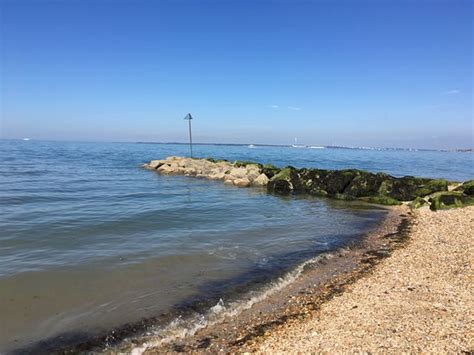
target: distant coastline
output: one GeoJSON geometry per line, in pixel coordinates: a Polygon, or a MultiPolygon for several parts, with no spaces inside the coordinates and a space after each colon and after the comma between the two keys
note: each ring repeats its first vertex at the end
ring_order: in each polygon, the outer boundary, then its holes
{"type": "MultiPolygon", "coordinates": [[[[298,145],[298,148],[314,149],[315,148],[335,149],[348,150],[388,151],[409,151],[432,152],[457,152],[470,153],[474,152],[474,148],[460,148],[446,149],[424,148],[385,147],[348,146],[342,145],[311,145],[298,145]]],[[[164,142],[142,141],[116,141],[88,140],[61,140],[26,138],[20,137],[22,138],[0,138],[0,141],[49,142],[60,142],[83,143],[109,143],[132,144],[168,145],[189,145],[189,142],[164,142]]],[[[193,145],[198,146],[229,146],[254,148],[263,147],[271,147],[294,148],[293,144],[276,144],[254,143],[226,143],[204,142],[193,142],[193,145]]]]}
{"type": "MultiPolygon", "coordinates": [[[[418,151],[449,152],[474,152],[474,148],[439,149],[429,148],[413,148],[391,147],[358,147],[350,146],[328,145],[318,146],[318,148],[333,149],[362,150],[389,151],[418,151]]],[[[210,145],[217,146],[233,146],[244,147],[246,146],[254,148],[259,147],[271,147],[294,148],[292,144],[270,144],[248,143],[217,143],[205,142],[197,143],[193,142],[193,145],[200,146],[206,146],[210,145]]],[[[149,144],[172,145],[189,145],[189,143],[177,142],[158,142],[138,141],[134,144],[149,144]]],[[[314,145],[302,145],[297,148],[302,148],[311,149],[315,147],[314,145]]]]}

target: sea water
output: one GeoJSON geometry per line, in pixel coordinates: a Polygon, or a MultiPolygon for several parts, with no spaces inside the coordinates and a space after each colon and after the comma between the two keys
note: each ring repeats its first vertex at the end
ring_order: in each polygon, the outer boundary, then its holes
{"type": "MultiPolygon", "coordinates": [[[[0,352],[24,348],[48,339],[60,339],[69,334],[76,340],[144,319],[148,319],[206,298],[226,302],[243,292],[289,272],[305,260],[356,242],[382,219],[387,211],[374,206],[315,198],[275,196],[259,188],[240,189],[214,181],[178,176],[163,176],[139,167],[142,163],[172,155],[188,155],[188,146],[173,144],[93,143],[0,140],[0,352]]],[[[283,147],[195,145],[194,156],[254,161],[282,166],[311,167],[330,169],[354,168],[377,172],[382,171],[396,176],[409,175],[444,178],[461,181],[473,178],[473,153],[450,152],[335,149],[306,149],[283,147]]]]}

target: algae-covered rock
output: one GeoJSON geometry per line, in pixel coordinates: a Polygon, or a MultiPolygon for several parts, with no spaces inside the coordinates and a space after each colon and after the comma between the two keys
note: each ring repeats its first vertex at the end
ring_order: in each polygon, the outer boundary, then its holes
{"type": "Polygon", "coordinates": [[[380,187],[383,181],[388,180],[389,176],[383,173],[373,174],[368,172],[362,171],[358,171],[358,173],[346,188],[344,191],[345,194],[356,197],[373,196],[380,195],[380,187]]]}
{"type": "Polygon", "coordinates": [[[271,164],[266,164],[261,167],[261,173],[265,174],[270,180],[273,176],[274,176],[279,173],[281,169],[280,169],[276,167],[271,164]]]}
{"type": "Polygon", "coordinates": [[[456,208],[465,206],[470,205],[474,205],[474,197],[466,195],[460,192],[456,192],[452,191],[453,192],[440,192],[435,194],[431,196],[429,200],[431,204],[429,209],[436,211],[436,210],[445,209],[456,208]]]}
{"type": "Polygon", "coordinates": [[[470,180],[465,182],[464,183],[455,189],[455,191],[463,192],[465,194],[470,196],[474,196],[474,180],[470,180]]]}
{"type": "Polygon", "coordinates": [[[420,184],[414,193],[417,197],[421,197],[429,195],[436,192],[447,191],[448,191],[448,181],[444,179],[434,179],[432,180],[427,181],[424,183],[420,184]]]}
{"type": "Polygon", "coordinates": [[[425,206],[429,204],[427,200],[424,198],[420,197],[416,197],[411,203],[410,206],[414,209],[416,209],[425,206]]]}
{"type": "MultiPolygon", "coordinates": [[[[358,170],[332,170],[310,169],[300,169],[299,172],[301,180],[301,183],[307,193],[314,195],[326,195],[335,197],[337,195],[346,195],[345,191],[348,186],[358,174],[358,170]]],[[[348,194],[347,198],[352,195],[348,194]]]]}
{"type": "Polygon", "coordinates": [[[219,163],[224,162],[228,163],[228,160],[224,159],[216,159],[209,157],[210,158],[206,158],[206,160],[212,163],[219,163]]]}
{"type": "Polygon", "coordinates": [[[371,203],[383,205],[399,205],[402,203],[398,200],[387,196],[374,196],[370,197],[361,197],[360,200],[365,201],[371,203]]]}
{"type": "Polygon", "coordinates": [[[154,169],[163,174],[179,174],[206,178],[214,180],[223,180],[225,184],[240,186],[267,186],[267,191],[284,194],[293,193],[306,193],[318,196],[325,196],[343,200],[358,199],[373,203],[387,205],[397,205],[404,201],[412,201],[411,206],[417,208],[428,203],[426,197],[430,195],[431,209],[451,208],[474,203],[474,180],[467,181],[450,193],[448,191],[448,182],[443,179],[428,179],[409,176],[398,178],[382,173],[372,173],[356,169],[336,170],[311,169],[307,168],[299,169],[290,166],[280,169],[270,164],[264,165],[248,161],[236,161],[232,163],[225,160],[172,157],[168,157],[164,160],[156,160],[142,166],[148,169],[154,169]]]}
{"type": "Polygon", "coordinates": [[[345,190],[352,181],[359,173],[355,170],[335,170],[329,172],[325,177],[325,184],[326,186],[325,191],[330,195],[343,194],[345,190]]]}
{"type": "Polygon", "coordinates": [[[413,200],[417,197],[422,197],[436,192],[448,190],[448,182],[443,179],[433,180],[435,179],[418,178],[410,176],[406,176],[401,178],[395,178],[387,175],[383,180],[379,188],[379,195],[388,196],[400,201],[409,201],[413,200]]]}
{"type": "Polygon", "coordinates": [[[352,196],[344,194],[336,193],[336,194],[332,196],[334,198],[338,200],[342,200],[349,201],[355,200],[356,199],[352,196]]]}
{"type": "Polygon", "coordinates": [[[267,191],[276,193],[285,194],[295,192],[300,192],[302,189],[300,177],[296,169],[292,167],[287,167],[283,169],[268,182],[267,187],[267,191]]]}
{"type": "Polygon", "coordinates": [[[390,177],[383,181],[381,195],[384,195],[400,201],[407,201],[412,200],[416,197],[415,192],[420,184],[423,184],[422,180],[409,176],[398,178],[398,179],[390,177]]]}
{"type": "Polygon", "coordinates": [[[310,169],[304,168],[299,170],[300,180],[301,178],[301,183],[307,193],[318,196],[324,196],[328,195],[326,190],[327,188],[326,184],[328,171],[319,169],[310,169]]]}
{"type": "Polygon", "coordinates": [[[262,165],[254,162],[248,161],[240,161],[238,160],[233,163],[233,165],[236,167],[246,167],[248,165],[257,165],[259,168],[262,165]]]}

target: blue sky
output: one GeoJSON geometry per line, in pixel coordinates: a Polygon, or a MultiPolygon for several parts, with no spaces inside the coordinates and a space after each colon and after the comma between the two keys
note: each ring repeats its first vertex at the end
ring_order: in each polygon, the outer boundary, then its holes
{"type": "Polygon", "coordinates": [[[296,136],[300,144],[384,146],[438,148],[473,147],[472,80],[473,12],[472,1],[348,1],[107,1],[44,1],[0,0],[2,47],[1,137],[73,140],[126,141],[187,141],[187,126],[183,118],[187,112],[192,112],[195,141],[204,142],[261,143],[291,144],[296,136]]]}

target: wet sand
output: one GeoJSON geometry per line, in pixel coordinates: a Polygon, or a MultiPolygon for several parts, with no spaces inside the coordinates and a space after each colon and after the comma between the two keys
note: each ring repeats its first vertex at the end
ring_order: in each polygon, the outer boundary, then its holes
{"type": "Polygon", "coordinates": [[[306,319],[288,322],[266,333],[252,346],[251,350],[263,352],[365,352],[386,353],[415,352],[446,353],[472,352],[474,348],[474,302],[472,285],[474,280],[472,269],[474,226],[474,206],[461,209],[447,210],[434,213],[425,208],[416,212],[407,245],[377,265],[372,273],[345,288],[345,292],[326,303],[316,312],[312,312],[306,319]]]}

